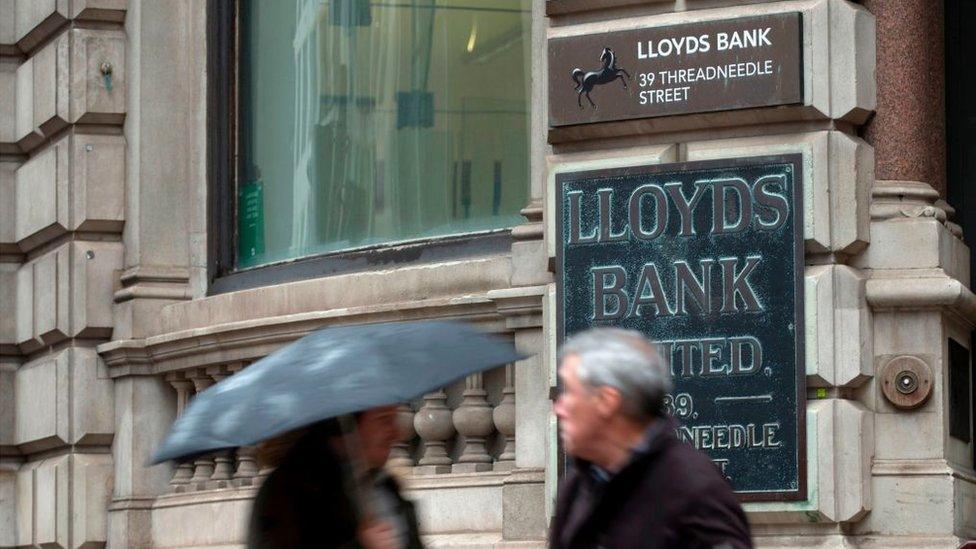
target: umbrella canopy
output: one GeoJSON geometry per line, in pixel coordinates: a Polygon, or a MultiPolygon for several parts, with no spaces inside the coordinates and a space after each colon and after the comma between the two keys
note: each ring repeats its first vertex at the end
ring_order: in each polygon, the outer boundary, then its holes
{"type": "Polygon", "coordinates": [[[521,359],[511,342],[483,333],[464,323],[449,321],[420,321],[375,324],[328,328],[314,332],[254,363],[238,373],[196,395],[176,421],[166,439],[153,458],[154,463],[226,448],[249,445],[322,420],[380,406],[406,402],[474,373],[521,359]]]}

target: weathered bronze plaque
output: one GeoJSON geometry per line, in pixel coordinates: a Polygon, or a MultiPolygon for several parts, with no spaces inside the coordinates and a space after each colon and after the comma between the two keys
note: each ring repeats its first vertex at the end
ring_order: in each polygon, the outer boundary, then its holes
{"type": "Polygon", "coordinates": [[[676,387],[666,402],[667,412],[679,421],[678,435],[712,457],[744,500],[801,500],[806,498],[804,417],[805,401],[801,155],[784,155],[557,174],[557,310],[560,338],[593,326],[617,326],[640,330],[659,344],[670,363],[676,387]]]}
{"type": "Polygon", "coordinates": [[[558,38],[549,40],[549,85],[550,127],[684,114],[802,103],[802,81],[801,14],[797,12],[558,38]]]}

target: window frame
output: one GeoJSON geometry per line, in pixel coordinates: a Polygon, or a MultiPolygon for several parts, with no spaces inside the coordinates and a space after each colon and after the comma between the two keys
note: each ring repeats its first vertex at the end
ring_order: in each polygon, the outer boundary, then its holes
{"type": "Polygon", "coordinates": [[[207,0],[207,58],[208,74],[207,107],[207,128],[208,295],[212,295],[271,285],[336,275],[374,270],[378,266],[385,268],[509,254],[512,246],[512,227],[410,240],[396,241],[291,259],[244,269],[235,269],[235,251],[237,243],[237,222],[235,213],[237,198],[237,185],[242,168],[238,127],[241,105],[239,94],[240,0],[207,0]]]}

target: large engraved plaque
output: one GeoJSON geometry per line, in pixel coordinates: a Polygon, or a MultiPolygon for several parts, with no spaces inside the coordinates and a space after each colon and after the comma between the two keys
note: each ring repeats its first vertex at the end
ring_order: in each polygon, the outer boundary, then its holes
{"type": "Polygon", "coordinates": [[[806,498],[804,417],[805,409],[801,155],[794,154],[557,174],[557,292],[560,338],[593,326],[617,326],[639,330],[658,343],[671,364],[676,387],[666,402],[666,411],[678,421],[677,434],[710,456],[744,500],[802,500],[806,498]]]}

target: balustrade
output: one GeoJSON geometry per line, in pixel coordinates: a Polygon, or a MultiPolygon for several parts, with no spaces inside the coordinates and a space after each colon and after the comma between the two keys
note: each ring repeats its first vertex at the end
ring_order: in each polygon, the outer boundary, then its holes
{"type": "MultiPolygon", "coordinates": [[[[392,449],[388,466],[417,475],[464,474],[492,471],[508,471],[515,467],[515,407],[514,368],[510,365],[493,371],[469,376],[462,382],[427,394],[417,401],[399,406],[397,417],[402,436],[392,449]]],[[[248,446],[211,453],[178,464],[170,482],[172,491],[177,493],[201,490],[257,486],[271,470],[259,469],[256,447],[248,446]]],[[[245,363],[235,363],[170,373],[164,378],[175,389],[178,418],[197,393],[244,369],[245,363]]]]}

